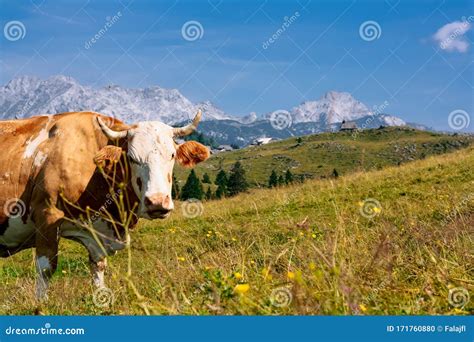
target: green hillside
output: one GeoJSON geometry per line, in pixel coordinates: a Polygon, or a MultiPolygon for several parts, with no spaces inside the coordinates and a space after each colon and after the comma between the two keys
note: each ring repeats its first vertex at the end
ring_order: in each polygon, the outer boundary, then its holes
{"type": "MultiPolygon", "coordinates": [[[[304,183],[273,189],[255,189],[232,198],[206,202],[191,210],[188,204],[177,202],[177,207],[171,218],[164,221],[142,221],[132,234],[130,256],[126,250],[109,259],[110,271],[105,278],[113,299],[108,307],[94,304],[86,251],[76,243],[62,240],[60,248],[59,269],[53,278],[49,301],[41,305],[41,312],[48,314],[267,314],[392,314],[474,314],[474,302],[465,294],[474,291],[474,237],[474,147],[460,151],[370,172],[358,172],[335,179],[311,180],[304,183]],[[194,218],[189,217],[190,212],[199,214],[194,218]],[[127,276],[128,264],[131,274],[127,276]]],[[[33,252],[29,250],[0,261],[0,314],[30,314],[35,312],[33,252]]],[[[414,133],[413,141],[428,143],[429,134],[414,133]]],[[[306,146],[325,142],[318,136],[305,141],[306,146]]],[[[432,136],[432,144],[440,144],[440,137],[432,136]]],[[[375,135],[371,144],[386,144],[377,140],[375,135]]],[[[369,146],[369,142],[357,141],[359,145],[369,146]]],[[[261,150],[277,148],[282,142],[261,150]]],[[[337,143],[343,145],[342,138],[337,143]]]]}
{"type": "MultiPolygon", "coordinates": [[[[335,168],[341,176],[356,171],[365,171],[381,169],[384,167],[424,158],[428,156],[450,152],[460,148],[464,148],[473,143],[474,137],[454,135],[448,135],[405,128],[391,128],[365,130],[354,134],[349,132],[325,133],[302,137],[298,144],[298,138],[294,138],[273,142],[267,145],[259,146],[253,146],[230,152],[225,152],[214,155],[207,161],[196,168],[197,174],[201,176],[206,172],[210,175],[212,180],[221,168],[228,171],[236,161],[240,159],[247,172],[248,180],[252,186],[266,186],[270,174],[273,169],[282,174],[289,168],[295,175],[303,175],[307,178],[322,178],[330,176],[335,168]]],[[[189,171],[177,166],[176,173],[181,185],[186,178],[189,171]]]]}

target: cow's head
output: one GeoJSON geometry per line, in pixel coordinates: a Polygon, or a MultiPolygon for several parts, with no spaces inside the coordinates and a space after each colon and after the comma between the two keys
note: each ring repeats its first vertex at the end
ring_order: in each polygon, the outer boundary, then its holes
{"type": "Polygon", "coordinates": [[[174,206],[171,196],[172,183],[173,179],[172,174],[175,161],[186,167],[192,167],[198,163],[205,160],[209,157],[209,150],[201,144],[194,141],[189,141],[178,145],[174,140],[175,137],[188,135],[195,131],[201,118],[201,112],[199,111],[191,124],[184,127],[174,128],[160,122],[142,122],[129,129],[121,131],[116,131],[110,128],[97,116],[98,123],[105,135],[112,140],[127,139],[127,158],[131,167],[131,180],[134,190],[140,201],[138,211],[138,217],[151,219],[167,217],[174,206]]]}

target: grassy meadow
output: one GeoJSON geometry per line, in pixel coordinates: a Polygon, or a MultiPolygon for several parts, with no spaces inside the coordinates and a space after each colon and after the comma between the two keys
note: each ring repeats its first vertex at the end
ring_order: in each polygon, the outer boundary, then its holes
{"type": "MultiPolygon", "coordinates": [[[[132,234],[131,248],[109,258],[109,271],[105,278],[112,299],[104,306],[94,304],[86,252],[79,244],[65,240],[61,241],[59,267],[52,280],[49,300],[41,305],[41,313],[53,315],[91,314],[96,315],[146,314],[225,315],[297,315],[367,315],[474,314],[474,298],[461,307],[450,303],[450,290],[462,288],[473,294],[474,287],[474,150],[472,146],[458,151],[378,169],[379,163],[370,171],[363,169],[350,173],[340,166],[342,177],[309,180],[304,183],[273,189],[254,189],[233,198],[206,202],[195,209],[202,214],[194,218],[184,217],[179,201],[173,215],[165,221],[142,221],[132,234]]],[[[34,314],[38,308],[34,298],[34,281],[35,277],[33,251],[29,250],[0,261],[0,314],[34,314]]],[[[342,147],[366,151],[366,162],[372,153],[359,141],[353,142],[349,136],[342,147]]],[[[305,138],[304,143],[309,149],[312,144],[321,144],[322,135],[305,138]]],[[[270,157],[282,142],[265,146],[261,153],[270,157]]],[[[223,156],[211,159],[209,164],[214,165],[231,158],[223,156]]],[[[395,163],[380,155],[380,167],[395,163]]],[[[325,162],[307,160],[307,167],[312,164],[326,166],[325,162]]],[[[255,179],[261,181],[267,177],[254,172],[255,179]]],[[[379,143],[374,140],[369,143],[375,149],[379,143]]],[[[254,157],[263,164],[264,158],[254,157]]],[[[247,153],[243,150],[234,153],[247,153]]]]}

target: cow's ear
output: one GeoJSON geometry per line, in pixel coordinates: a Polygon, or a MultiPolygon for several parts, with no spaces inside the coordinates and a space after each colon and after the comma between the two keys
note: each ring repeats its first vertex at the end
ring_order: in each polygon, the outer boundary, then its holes
{"type": "Polygon", "coordinates": [[[205,146],[197,142],[193,141],[188,141],[178,146],[176,154],[176,159],[182,166],[187,167],[192,167],[201,162],[209,158],[210,154],[209,149],[205,146]]]}
{"type": "Polygon", "coordinates": [[[115,146],[111,145],[107,145],[97,152],[95,156],[94,157],[94,161],[96,165],[105,169],[110,169],[112,165],[120,160],[122,152],[122,148],[115,146]]]}

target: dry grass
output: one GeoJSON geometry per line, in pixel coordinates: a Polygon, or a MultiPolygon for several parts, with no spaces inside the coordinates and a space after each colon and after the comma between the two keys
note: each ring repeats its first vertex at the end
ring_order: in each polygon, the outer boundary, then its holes
{"type": "MultiPolygon", "coordinates": [[[[85,249],[75,243],[64,240],[61,244],[60,266],[52,281],[49,301],[41,306],[45,314],[224,314],[474,314],[473,299],[462,308],[454,308],[448,301],[449,288],[462,287],[473,293],[474,285],[473,235],[474,219],[474,151],[472,147],[461,151],[378,171],[353,174],[334,180],[309,181],[304,184],[269,190],[255,190],[234,198],[204,203],[203,214],[193,219],[183,217],[179,205],[172,218],[165,221],[143,221],[132,235],[132,259],[133,273],[129,283],[126,278],[127,252],[122,252],[108,260],[112,267],[106,282],[114,294],[114,303],[108,308],[97,307],[93,302],[85,249]],[[371,219],[360,214],[360,206],[367,197],[380,201],[381,211],[371,219]],[[292,297],[289,305],[277,305],[286,296],[292,297]],[[274,298],[275,289],[283,289],[280,297],[274,298]],[[245,286],[236,288],[236,284],[249,284],[248,292],[245,286]]],[[[34,272],[32,251],[25,251],[11,258],[0,260],[0,314],[32,314],[36,308],[34,297],[34,272]]]]}

